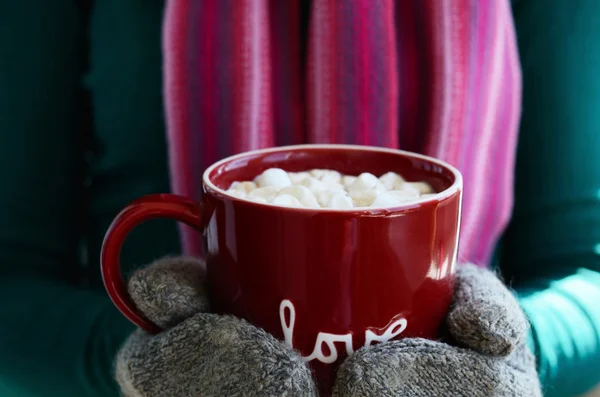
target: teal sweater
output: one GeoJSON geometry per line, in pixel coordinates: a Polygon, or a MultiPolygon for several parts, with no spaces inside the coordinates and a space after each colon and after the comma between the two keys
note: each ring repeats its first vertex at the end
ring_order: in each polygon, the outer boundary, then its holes
{"type": "MultiPolygon", "coordinates": [[[[118,396],[112,373],[114,353],[133,328],[116,310],[103,290],[98,268],[99,247],[110,221],[127,202],[143,194],[169,191],[169,187],[162,113],[160,31],[162,0],[79,0],[0,0],[0,178],[3,188],[0,203],[0,397],[118,396]]],[[[517,158],[516,199],[513,219],[497,250],[497,264],[517,294],[532,323],[529,341],[537,356],[546,396],[573,396],[600,382],[600,288],[600,116],[595,115],[600,101],[600,1],[579,0],[575,6],[564,0],[519,0],[513,5],[524,74],[523,114],[517,158]]],[[[154,221],[137,228],[124,247],[123,262],[128,270],[166,254],[180,252],[174,222],[154,221]]]]}

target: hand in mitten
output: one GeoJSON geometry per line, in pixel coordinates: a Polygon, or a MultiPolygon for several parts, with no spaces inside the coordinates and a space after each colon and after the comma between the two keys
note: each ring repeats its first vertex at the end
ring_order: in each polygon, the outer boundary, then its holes
{"type": "Polygon", "coordinates": [[[293,350],[264,331],[251,325],[245,321],[231,316],[221,316],[208,313],[209,305],[206,297],[203,264],[199,261],[182,258],[172,258],[159,261],[135,273],[129,282],[128,289],[136,305],[148,319],[166,330],[157,335],[150,335],[141,330],[135,331],[124,344],[117,357],[116,375],[123,394],[128,397],[156,397],[289,396],[311,397],[317,394],[310,372],[303,359],[293,350]]]}
{"type": "Polygon", "coordinates": [[[462,348],[441,342],[419,339],[408,339],[388,342],[359,350],[340,367],[336,381],[334,397],[389,397],[393,396],[412,397],[452,396],[481,397],[542,397],[533,355],[528,351],[525,342],[528,327],[525,317],[514,297],[493,273],[469,265],[458,269],[453,306],[446,320],[448,331],[462,348]]]}

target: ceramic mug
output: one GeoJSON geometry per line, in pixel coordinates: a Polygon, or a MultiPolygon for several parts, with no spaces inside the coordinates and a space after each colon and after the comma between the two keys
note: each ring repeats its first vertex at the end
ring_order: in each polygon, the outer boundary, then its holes
{"type": "Polygon", "coordinates": [[[159,328],[140,313],[130,299],[120,270],[119,257],[121,247],[128,233],[141,222],[155,218],[170,218],[185,223],[202,233],[204,243],[211,304],[217,313],[227,313],[246,319],[297,349],[313,367],[322,397],[330,393],[336,366],[347,356],[361,347],[402,337],[436,338],[441,324],[451,302],[459,236],[462,184],[461,174],[454,167],[431,157],[391,149],[346,145],[299,145],[247,152],[221,160],[208,168],[203,175],[203,198],[201,202],[170,194],[150,195],[134,201],[117,216],[106,235],[102,250],[101,265],[105,286],[112,300],[127,318],[150,333],[160,332],[159,328]],[[409,181],[428,181],[437,193],[433,196],[389,208],[317,209],[284,207],[247,201],[227,194],[226,190],[233,181],[251,180],[265,170],[274,166],[294,173],[317,168],[338,170],[341,174],[352,175],[368,172],[378,176],[390,171],[397,172],[409,181]]]}

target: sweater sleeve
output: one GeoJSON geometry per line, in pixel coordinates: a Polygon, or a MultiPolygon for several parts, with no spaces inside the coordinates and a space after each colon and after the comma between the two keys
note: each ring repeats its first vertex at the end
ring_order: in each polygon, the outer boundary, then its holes
{"type": "Polygon", "coordinates": [[[582,0],[575,3],[558,0],[519,0],[513,6],[523,73],[523,110],[518,149],[513,219],[503,238],[499,261],[506,278],[517,290],[523,307],[531,322],[530,345],[537,356],[540,374],[546,396],[574,396],[585,392],[600,382],[600,241],[600,79],[598,73],[600,69],[600,1],[582,0]]]}
{"type": "Polygon", "coordinates": [[[0,0],[0,148],[0,286],[0,395],[4,397],[73,396],[117,396],[118,392],[112,370],[115,351],[133,328],[120,314],[102,290],[89,288],[81,245],[84,218],[83,171],[86,114],[80,82],[83,66],[82,44],[84,35],[80,11],[74,1],[60,0],[50,2],[29,0],[19,1],[0,0]]]}
{"type": "MultiPolygon", "coordinates": [[[[118,390],[113,378],[113,364],[115,353],[124,339],[132,330],[132,326],[117,312],[104,294],[73,285],[58,275],[51,276],[47,274],[43,276],[3,274],[0,283],[0,298],[3,303],[0,310],[3,323],[0,327],[0,394],[7,397],[60,396],[118,396],[118,390]],[[12,300],[16,303],[4,304],[12,300]]],[[[18,261],[5,261],[3,265],[20,266],[25,270],[42,274],[41,267],[47,268],[50,263],[42,258],[32,258],[32,262],[18,261]]],[[[27,252],[26,257],[34,256],[27,252]]]]}

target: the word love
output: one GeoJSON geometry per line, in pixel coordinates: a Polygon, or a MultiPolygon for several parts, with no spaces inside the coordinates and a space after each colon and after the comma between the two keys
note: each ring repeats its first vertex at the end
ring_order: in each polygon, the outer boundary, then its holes
{"type": "MultiPolygon", "coordinates": [[[[317,360],[327,364],[334,363],[338,358],[338,351],[335,343],[343,343],[347,354],[351,356],[354,352],[352,336],[351,332],[344,334],[335,334],[319,332],[313,351],[309,356],[303,357],[307,361],[317,360]],[[322,347],[326,346],[329,352],[327,355],[322,347]]],[[[365,348],[376,342],[385,342],[390,340],[401,334],[407,328],[407,319],[400,318],[392,322],[384,329],[382,334],[377,334],[370,330],[365,330],[365,348]]],[[[280,305],[280,318],[285,342],[288,346],[293,347],[293,336],[296,318],[295,308],[293,304],[290,300],[283,300],[280,305]]]]}

